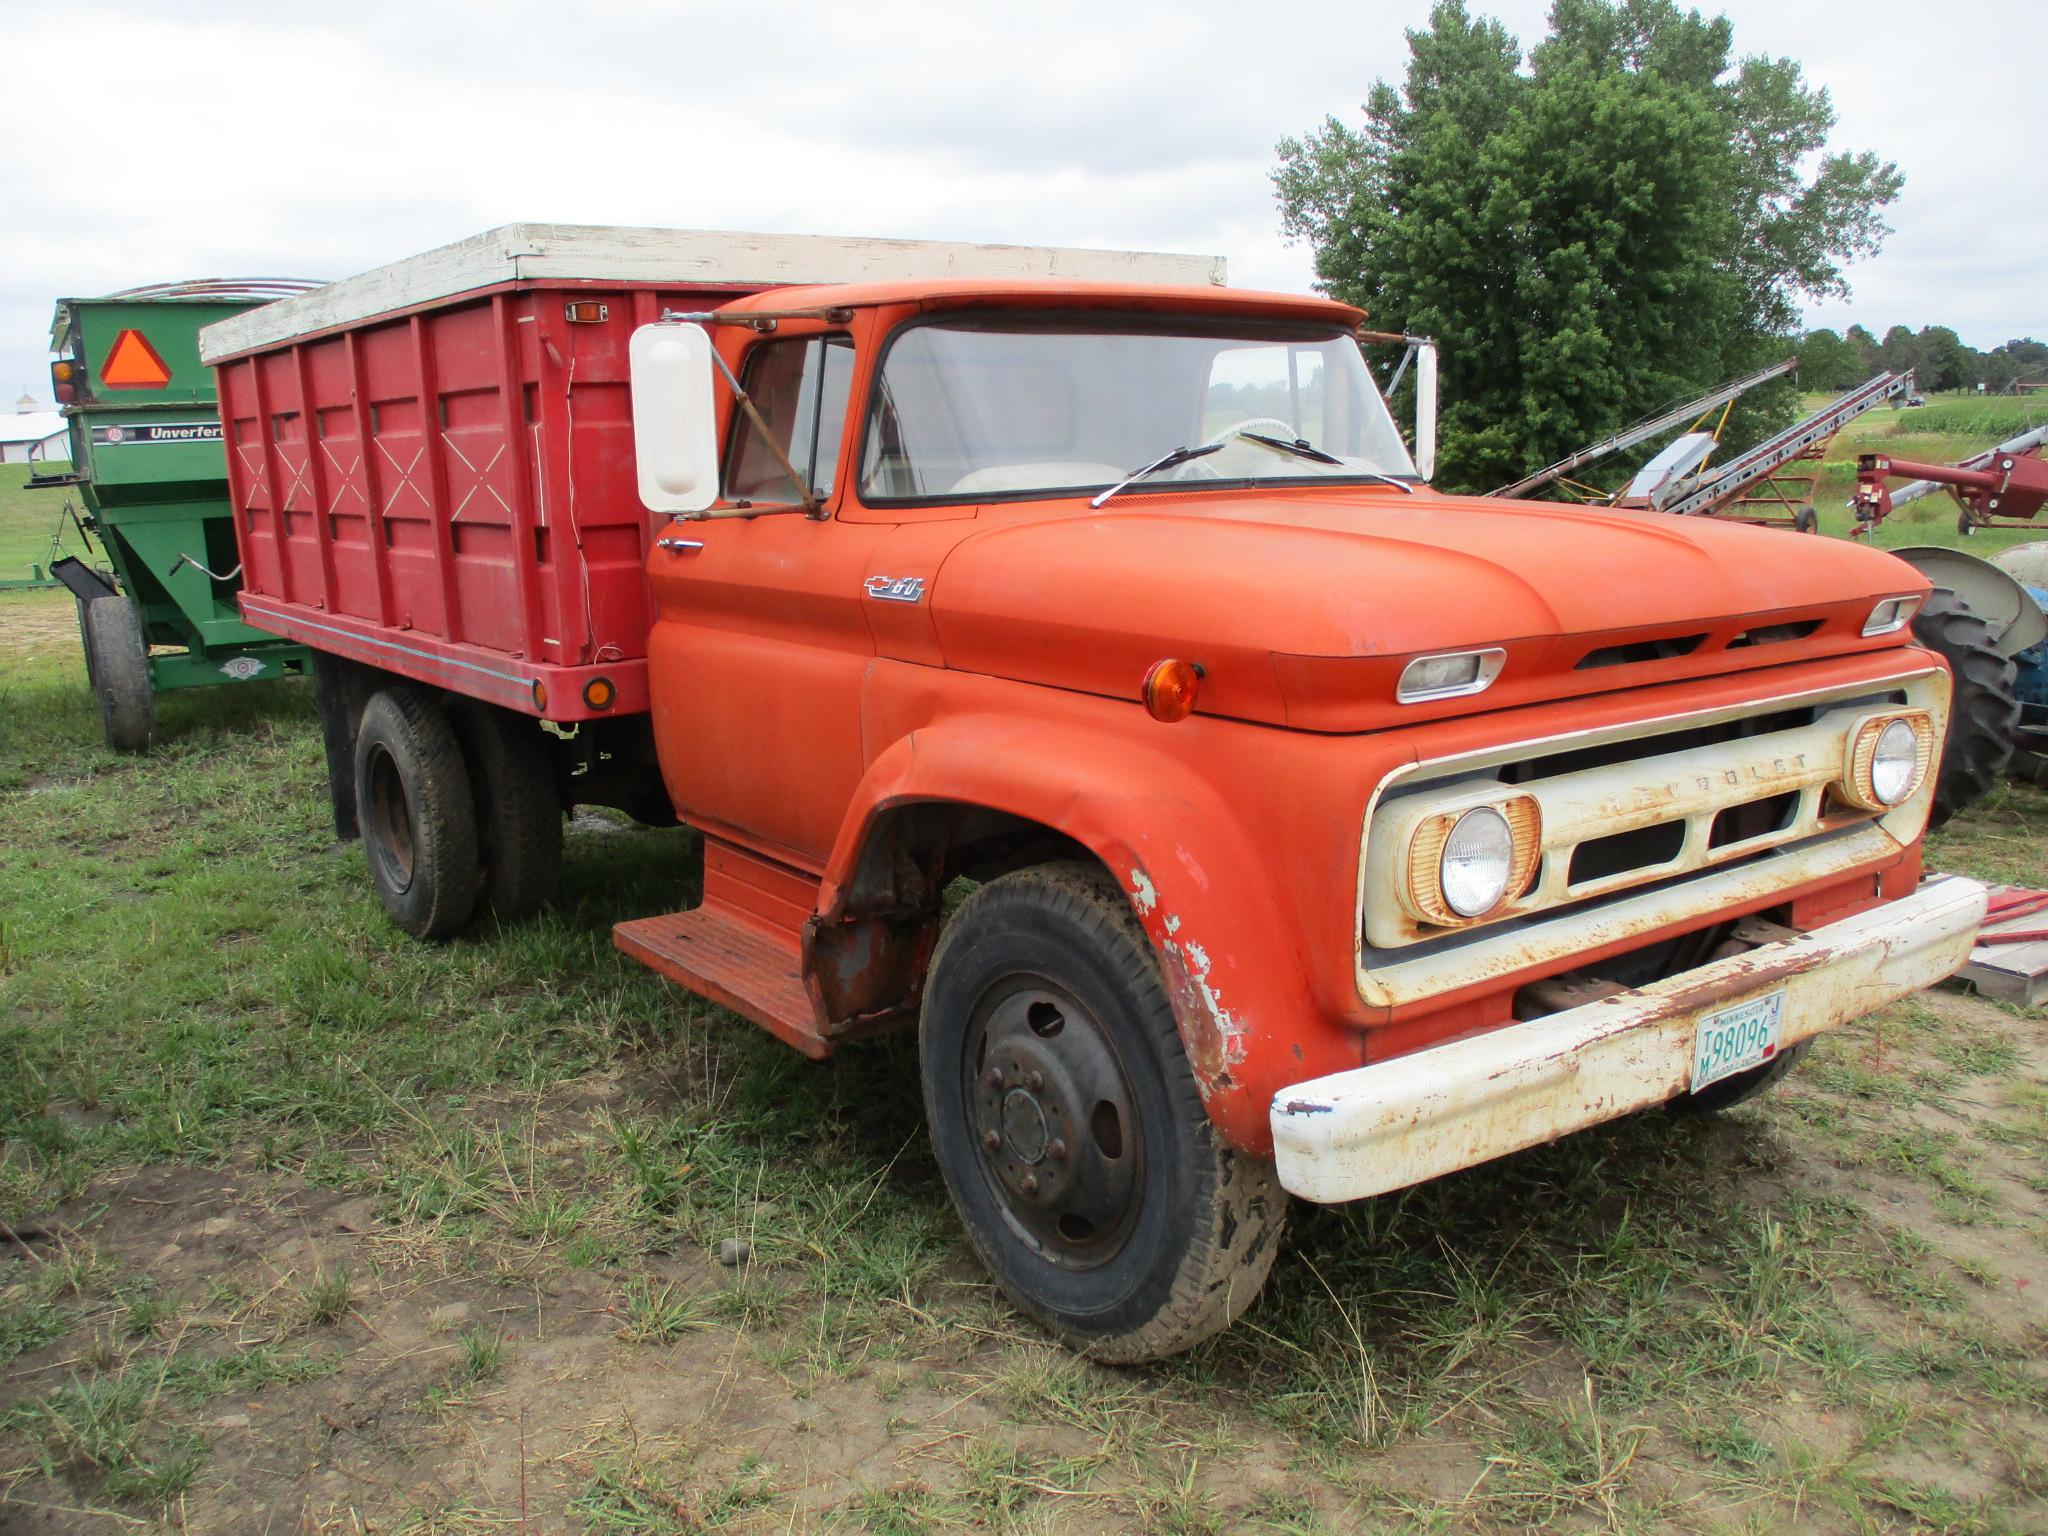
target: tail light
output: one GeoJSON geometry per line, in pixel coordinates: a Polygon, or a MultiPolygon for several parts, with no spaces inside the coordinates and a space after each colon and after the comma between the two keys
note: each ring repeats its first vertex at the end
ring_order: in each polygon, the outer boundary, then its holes
{"type": "Polygon", "coordinates": [[[77,399],[80,387],[84,382],[82,365],[73,359],[60,359],[52,363],[50,369],[53,397],[58,404],[72,404],[77,399]]]}

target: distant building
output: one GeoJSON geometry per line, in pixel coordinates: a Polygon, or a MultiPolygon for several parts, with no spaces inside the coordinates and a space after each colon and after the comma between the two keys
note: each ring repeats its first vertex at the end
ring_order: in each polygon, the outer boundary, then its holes
{"type": "Polygon", "coordinates": [[[0,463],[24,463],[68,456],[67,430],[65,420],[60,413],[40,409],[32,397],[24,395],[15,414],[0,417],[0,463]]]}

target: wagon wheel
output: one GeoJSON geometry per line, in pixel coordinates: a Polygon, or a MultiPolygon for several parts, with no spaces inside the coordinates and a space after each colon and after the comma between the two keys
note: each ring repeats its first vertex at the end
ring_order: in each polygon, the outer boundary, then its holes
{"type": "Polygon", "coordinates": [[[118,753],[142,753],[152,745],[156,728],[155,702],[146,641],[134,606],[124,595],[108,594],[80,603],[81,628],[90,684],[99,704],[103,733],[108,747],[118,753]]]}

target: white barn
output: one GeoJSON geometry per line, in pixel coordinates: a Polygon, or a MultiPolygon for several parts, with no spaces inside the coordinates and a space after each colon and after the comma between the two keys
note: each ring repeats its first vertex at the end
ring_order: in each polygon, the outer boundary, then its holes
{"type": "Polygon", "coordinates": [[[0,416],[0,463],[24,463],[68,456],[65,421],[61,413],[41,409],[38,401],[25,393],[16,403],[15,414],[0,416]]]}

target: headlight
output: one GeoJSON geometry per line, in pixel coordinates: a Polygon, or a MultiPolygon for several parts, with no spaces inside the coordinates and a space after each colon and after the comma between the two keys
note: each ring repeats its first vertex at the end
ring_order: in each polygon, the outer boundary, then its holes
{"type": "Polygon", "coordinates": [[[1410,843],[1407,876],[1407,903],[1416,918],[1442,926],[1459,926],[1491,915],[1527,888],[1540,854],[1540,810],[1532,797],[1518,796],[1508,800],[1429,817],[1417,829],[1410,843]]]}
{"type": "Polygon", "coordinates": [[[1836,790],[1842,799],[1863,810],[1885,811],[1904,803],[1922,786],[1931,764],[1934,749],[1932,721],[1923,711],[1866,718],[1856,727],[1850,741],[1844,778],[1836,790]]]}
{"type": "Polygon", "coordinates": [[[1440,860],[1439,884],[1445,905],[1462,918],[1475,918],[1493,909],[1505,894],[1513,863],[1513,835],[1505,816],[1490,806],[1471,809],[1458,818],[1446,840],[1440,860]]]}
{"type": "Polygon", "coordinates": [[[1873,637],[1896,632],[1905,627],[1917,611],[1923,599],[1916,595],[1890,598],[1879,601],[1872,609],[1862,630],[1863,637],[1873,637]]]}

